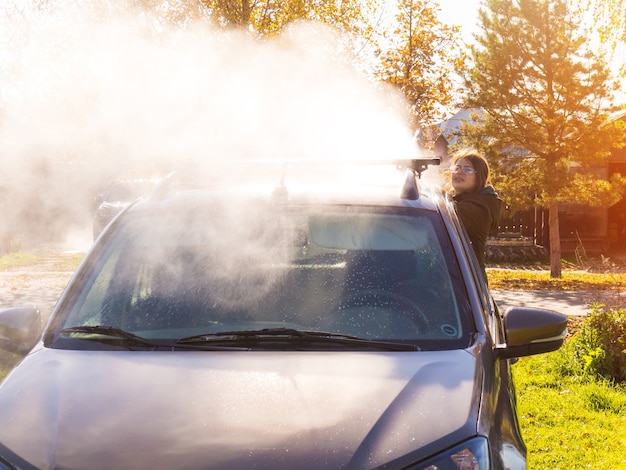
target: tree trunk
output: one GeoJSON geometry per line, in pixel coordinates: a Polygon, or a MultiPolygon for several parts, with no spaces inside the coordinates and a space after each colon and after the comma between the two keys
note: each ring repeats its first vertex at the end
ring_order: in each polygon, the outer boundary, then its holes
{"type": "Polygon", "coordinates": [[[240,26],[244,27],[249,26],[250,22],[251,12],[251,8],[250,1],[248,0],[242,0],[241,5],[241,15],[239,25],[240,26]]]}
{"type": "Polygon", "coordinates": [[[561,248],[559,224],[558,203],[551,203],[549,207],[549,223],[550,245],[550,265],[551,269],[550,276],[552,278],[561,278],[562,274],[561,253],[561,248]]]}

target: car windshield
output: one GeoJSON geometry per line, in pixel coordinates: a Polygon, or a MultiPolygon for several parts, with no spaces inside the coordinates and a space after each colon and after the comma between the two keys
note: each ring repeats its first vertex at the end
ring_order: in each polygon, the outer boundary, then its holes
{"type": "MultiPolygon", "coordinates": [[[[152,212],[136,213],[125,219],[106,241],[85,274],[82,288],[66,298],[63,318],[57,319],[55,347],[86,347],[85,334],[114,331],[152,341],[188,343],[226,335],[231,343],[238,331],[244,332],[248,347],[254,332],[264,332],[255,336],[253,348],[263,342],[266,349],[281,348],[295,335],[280,334],[284,331],[325,332],[372,341],[415,344],[418,349],[466,348],[471,340],[472,323],[458,268],[439,215],[427,210],[358,208],[352,207],[316,208],[309,207],[285,208],[245,225],[232,223],[233,215],[203,210],[179,211],[168,217],[152,212]]],[[[305,336],[316,340],[315,350],[324,349],[318,334],[305,336]]]]}

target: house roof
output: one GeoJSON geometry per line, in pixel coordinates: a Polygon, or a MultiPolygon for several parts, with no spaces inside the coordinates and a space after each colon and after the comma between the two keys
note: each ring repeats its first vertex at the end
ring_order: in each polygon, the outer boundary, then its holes
{"type": "Polygon", "coordinates": [[[443,121],[437,125],[438,132],[433,137],[434,140],[441,136],[451,145],[455,144],[458,139],[460,130],[461,130],[463,123],[478,124],[478,121],[473,117],[483,114],[482,110],[477,108],[468,108],[466,109],[460,109],[448,119],[443,121]]]}

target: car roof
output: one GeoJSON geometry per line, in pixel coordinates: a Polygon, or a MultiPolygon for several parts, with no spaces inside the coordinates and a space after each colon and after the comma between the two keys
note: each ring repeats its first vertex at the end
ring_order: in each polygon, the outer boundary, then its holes
{"type": "Polygon", "coordinates": [[[248,199],[252,202],[272,199],[277,202],[292,205],[339,205],[354,204],[387,207],[410,207],[438,211],[445,199],[440,186],[421,179],[422,172],[426,171],[429,165],[439,165],[440,159],[410,159],[402,160],[355,162],[318,166],[314,170],[301,162],[287,165],[282,161],[274,161],[261,165],[258,161],[253,165],[248,165],[239,173],[222,175],[197,173],[191,176],[182,172],[172,173],[162,180],[149,197],[135,205],[130,211],[161,208],[169,206],[178,207],[201,205],[215,198],[231,198],[239,201],[248,199]]]}

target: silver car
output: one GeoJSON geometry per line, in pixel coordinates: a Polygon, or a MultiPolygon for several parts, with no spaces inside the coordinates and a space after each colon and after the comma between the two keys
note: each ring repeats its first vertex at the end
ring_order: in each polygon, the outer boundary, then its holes
{"type": "Polygon", "coordinates": [[[259,184],[201,188],[183,185],[158,187],[149,198],[133,204],[107,227],[72,279],[41,334],[37,308],[14,308],[0,312],[0,345],[25,356],[0,385],[0,468],[41,469],[244,469],[476,469],[525,468],[526,451],[518,426],[510,367],[516,357],[557,350],[566,335],[566,317],[555,312],[521,307],[499,312],[452,206],[440,191],[422,189],[418,177],[428,161],[393,162],[392,171],[401,174],[397,184],[360,184],[301,181],[283,172],[276,187],[259,184]]]}

